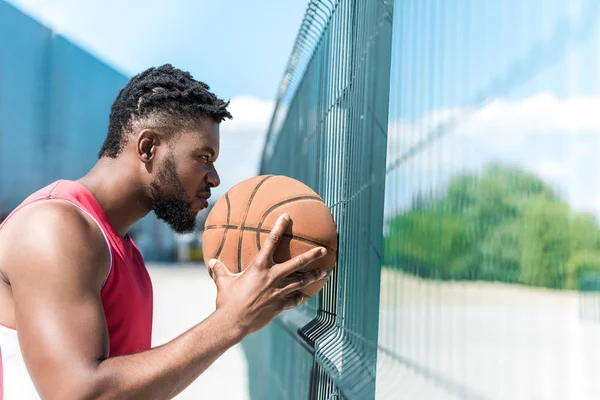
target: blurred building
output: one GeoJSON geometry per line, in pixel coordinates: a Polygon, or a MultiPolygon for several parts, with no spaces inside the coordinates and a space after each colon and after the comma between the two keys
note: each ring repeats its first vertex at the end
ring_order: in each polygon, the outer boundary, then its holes
{"type": "MultiPolygon", "coordinates": [[[[76,179],[86,173],[94,164],[107,131],[110,107],[120,88],[124,86],[129,78],[105,63],[2,0],[0,0],[0,35],[3,39],[0,45],[0,208],[10,211],[32,192],[58,179],[76,179]]],[[[175,251],[174,235],[166,225],[149,215],[134,227],[132,234],[147,260],[167,260],[173,258],[175,251]]]]}

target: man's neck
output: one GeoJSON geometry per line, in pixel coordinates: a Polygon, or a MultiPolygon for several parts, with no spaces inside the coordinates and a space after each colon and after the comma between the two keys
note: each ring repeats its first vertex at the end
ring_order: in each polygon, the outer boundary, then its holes
{"type": "Polygon", "coordinates": [[[100,159],[90,171],[78,181],[90,191],[106,214],[112,226],[124,238],[131,227],[151,211],[151,203],[147,190],[137,177],[133,166],[127,165],[127,160],[120,158],[114,159],[105,157],[100,159]]]}

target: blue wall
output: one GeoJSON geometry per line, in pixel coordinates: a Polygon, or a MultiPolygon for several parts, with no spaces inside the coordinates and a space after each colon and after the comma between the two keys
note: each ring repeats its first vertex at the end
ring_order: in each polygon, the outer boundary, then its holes
{"type": "MultiPolygon", "coordinates": [[[[85,51],[8,4],[0,0],[0,71],[0,206],[10,211],[32,192],[58,179],[77,179],[88,171],[97,159],[97,154],[106,135],[110,107],[118,92],[130,79],[85,51]]],[[[164,259],[174,246],[173,236],[165,225],[156,221],[154,216],[150,215],[135,227],[135,238],[147,259],[164,259]]]]}

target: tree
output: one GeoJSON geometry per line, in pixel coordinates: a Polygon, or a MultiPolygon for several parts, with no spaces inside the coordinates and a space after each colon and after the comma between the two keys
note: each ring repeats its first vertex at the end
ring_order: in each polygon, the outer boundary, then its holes
{"type": "Polygon", "coordinates": [[[458,216],[445,215],[434,211],[426,211],[420,212],[412,211],[395,217],[390,224],[390,234],[384,239],[385,257],[387,263],[422,276],[443,278],[448,279],[463,273],[464,264],[461,260],[468,244],[465,222],[458,216]]]}
{"type": "Polygon", "coordinates": [[[566,202],[562,201],[550,186],[533,174],[514,167],[494,164],[485,168],[480,175],[465,174],[454,177],[443,193],[430,191],[414,195],[415,201],[411,210],[393,217],[388,223],[389,228],[384,240],[384,264],[426,277],[441,279],[469,279],[498,280],[554,288],[575,289],[582,273],[589,271],[600,271],[600,230],[594,217],[589,214],[574,213],[566,202]]]}
{"type": "Polygon", "coordinates": [[[589,251],[585,252],[581,252],[573,255],[569,260],[566,270],[565,288],[572,290],[580,289],[580,283],[588,276],[595,276],[596,278],[600,277],[600,251],[589,251]]]}
{"type": "Polygon", "coordinates": [[[524,207],[523,211],[521,235],[520,239],[521,247],[521,265],[520,282],[529,285],[557,288],[563,288],[566,275],[566,266],[570,253],[569,222],[569,208],[567,204],[556,202],[551,202],[544,198],[539,197],[530,200],[524,207]]]}

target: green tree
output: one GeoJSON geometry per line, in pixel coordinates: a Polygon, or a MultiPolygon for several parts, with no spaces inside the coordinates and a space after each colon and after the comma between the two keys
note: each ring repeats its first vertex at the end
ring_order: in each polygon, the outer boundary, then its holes
{"type": "Polygon", "coordinates": [[[536,198],[530,200],[524,207],[523,211],[521,235],[521,265],[520,282],[529,285],[557,288],[563,287],[566,274],[566,264],[570,255],[569,220],[569,208],[567,204],[549,201],[544,198],[536,198]]]}
{"type": "Polygon", "coordinates": [[[507,282],[518,282],[520,273],[521,257],[520,237],[521,231],[521,224],[519,220],[515,219],[511,219],[499,225],[486,236],[481,242],[479,248],[482,255],[482,263],[480,279],[491,280],[497,280],[507,282]]]}
{"type": "Polygon", "coordinates": [[[595,273],[600,274],[600,251],[588,251],[574,254],[569,260],[567,265],[565,287],[566,289],[575,290],[579,288],[579,281],[584,275],[595,272],[595,273]]]}
{"type": "Polygon", "coordinates": [[[569,205],[562,201],[549,185],[533,174],[519,168],[493,164],[484,169],[481,174],[463,174],[453,179],[442,194],[431,191],[415,195],[414,209],[390,219],[388,232],[384,240],[384,263],[426,277],[442,279],[472,279],[497,280],[546,287],[576,289],[579,276],[587,271],[600,271],[600,230],[594,217],[588,214],[573,213],[569,205]]]}
{"type": "Polygon", "coordinates": [[[458,216],[452,216],[432,211],[424,211],[420,212],[412,211],[395,217],[390,224],[390,234],[385,238],[384,245],[386,251],[385,255],[387,262],[420,275],[447,279],[457,275],[461,275],[464,264],[461,260],[467,244],[466,235],[466,223],[458,216]]]}
{"type": "Polygon", "coordinates": [[[581,213],[576,213],[572,215],[569,228],[570,228],[569,235],[571,239],[570,251],[574,253],[591,250],[600,250],[600,230],[597,225],[593,215],[581,213]]]}

